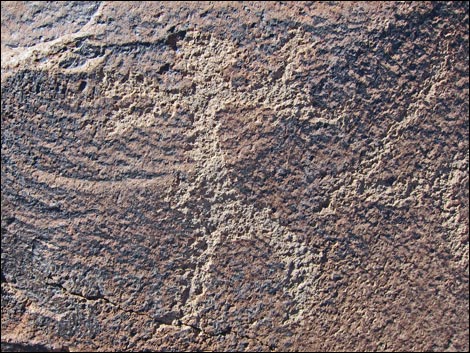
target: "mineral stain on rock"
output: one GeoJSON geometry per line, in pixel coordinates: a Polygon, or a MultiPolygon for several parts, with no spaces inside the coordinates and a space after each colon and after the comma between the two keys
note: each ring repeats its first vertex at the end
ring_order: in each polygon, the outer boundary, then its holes
{"type": "Polygon", "coordinates": [[[1,98],[2,351],[245,351],[432,350],[469,351],[469,269],[468,265],[469,197],[469,81],[468,2],[388,2],[384,3],[340,2],[68,2],[1,2],[2,55],[1,98]]]}

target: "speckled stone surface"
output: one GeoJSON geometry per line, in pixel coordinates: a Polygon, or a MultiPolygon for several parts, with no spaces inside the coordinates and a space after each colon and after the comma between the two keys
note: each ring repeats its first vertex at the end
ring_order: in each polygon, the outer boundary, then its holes
{"type": "Polygon", "coordinates": [[[2,2],[1,7],[1,235],[1,310],[2,349],[44,349],[70,351],[422,351],[469,351],[469,71],[468,2],[267,2],[69,2],[2,2]]]}

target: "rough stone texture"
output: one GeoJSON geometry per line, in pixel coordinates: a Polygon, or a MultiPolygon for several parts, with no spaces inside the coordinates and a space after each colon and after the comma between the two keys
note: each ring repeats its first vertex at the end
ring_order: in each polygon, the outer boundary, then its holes
{"type": "Polygon", "coordinates": [[[2,172],[1,176],[2,252],[2,348],[120,351],[235,350],[239,351],[378,350],[469,350],[469,152],[469,73],[468,2],[304,3],[156,3],[72,2],[1,2],[2,172]]]}

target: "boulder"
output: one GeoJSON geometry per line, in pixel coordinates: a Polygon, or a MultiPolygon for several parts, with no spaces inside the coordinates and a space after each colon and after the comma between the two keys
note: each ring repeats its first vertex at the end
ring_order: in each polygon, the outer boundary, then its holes
{"type": "Polygon", "coordinates": [[[1,2],[1,141],[1,314],[2,350],[19,351],[469,351],[469,63],[468,2],[1,2]]]}

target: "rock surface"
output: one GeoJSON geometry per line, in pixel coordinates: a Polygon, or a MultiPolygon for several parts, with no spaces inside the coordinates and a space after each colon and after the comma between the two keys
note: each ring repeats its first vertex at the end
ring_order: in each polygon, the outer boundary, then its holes
{"type": "Polygon", "coordinates": [[[1,110],[2,348],[27,347],[71,351],[237,351],[428,350],[469,351],[469,118],[469,73],[468,2],[303,3],[277,2],[154,3],[70,1],[66,2],[1,2],[1,110]]]}

